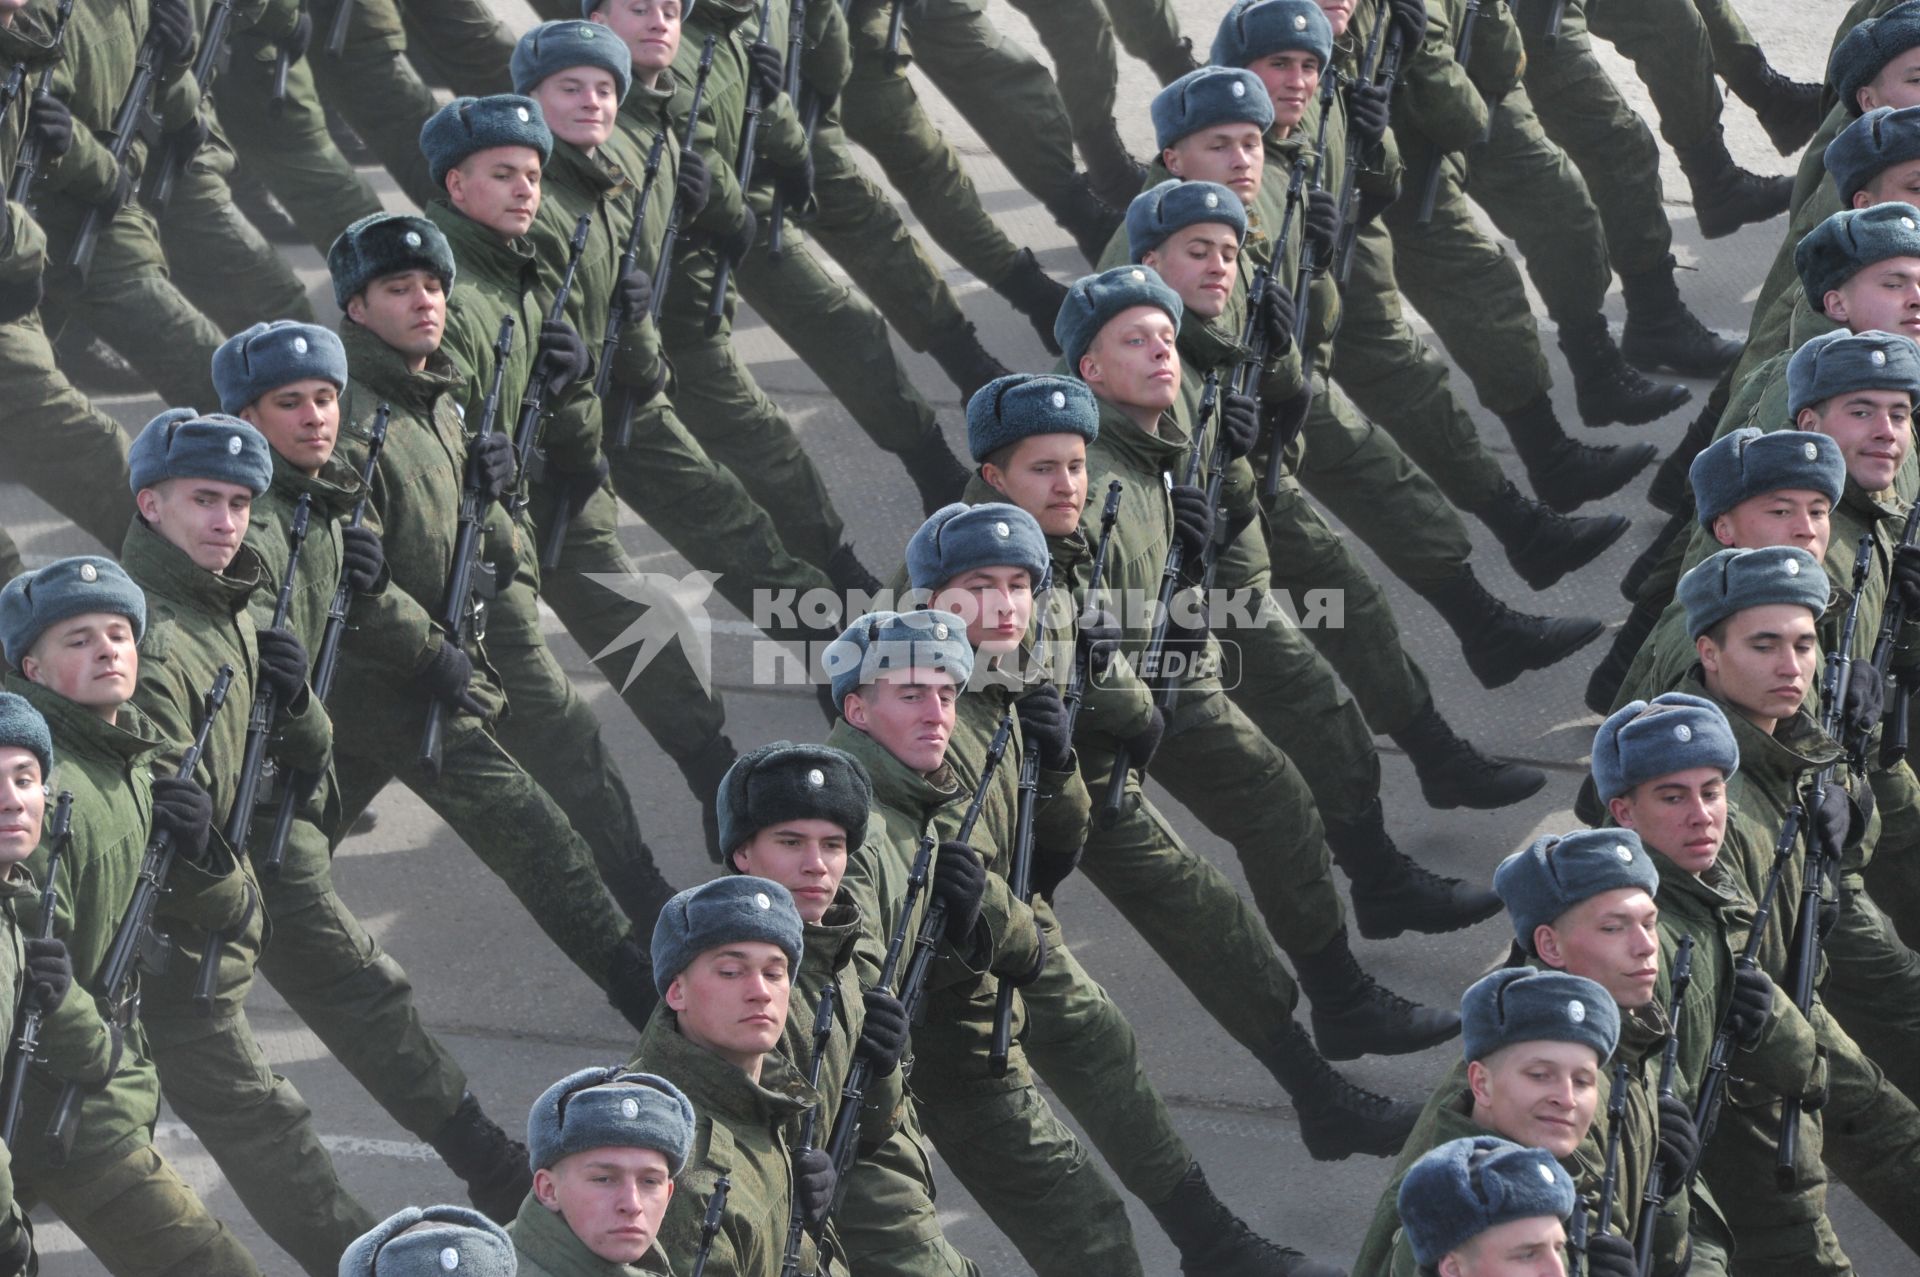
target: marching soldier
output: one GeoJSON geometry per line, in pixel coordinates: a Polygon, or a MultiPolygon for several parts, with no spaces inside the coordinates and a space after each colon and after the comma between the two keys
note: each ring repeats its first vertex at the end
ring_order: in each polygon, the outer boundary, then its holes
{"type": "Polygon", "coordinates": [[[374,1227],[354,1242],[340,1261],[337,1277],[442,1277],[450,1271],[473,1277],[514,1277],[518,1271],[514,1244],[506,1232],[478,1212],[457,1206],[407,1207],[374,1227]]]}
{"type": "MultiPolygon", "coordinates": [[[[1469,1277],[1526,1270],[1531,1265],[1546,1271],[1560,1268],[1572,1213],[1579,1208],[1569,1175],[1542,1151],[1485,1136],[1459,1139],[1432,1151],[1411,1169],[1402,1185],[1399,1206],[1413,1258],[1426,1269],[1469,1277]]],[[[1602,1271],[1589,1255],[1588,1273],[1602,1271]]]]}

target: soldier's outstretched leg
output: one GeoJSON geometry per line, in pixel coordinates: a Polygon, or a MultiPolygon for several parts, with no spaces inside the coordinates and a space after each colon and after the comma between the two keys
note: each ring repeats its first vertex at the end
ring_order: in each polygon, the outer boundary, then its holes
{"type": "Polygon", "coordinates": [[[0,328],[0,383],[8,409],[0,418],[0,447],[7,459],[8,477],[25,485],[104,546],[117,547],[133,514],[126,474],[129,439],[117,422],[93,406],[60,372],[37,313],[0,328]]]}
{"type": "Polygon", "coordinates": [[[330,53],[324,45],[343,0],[312,0],[316,37],[308,59],[322,101],[349,122],[412,201],[423,207],[439,193],[418,142],[420,128],[438,106],[432,94],[405,56],[406,34],[395,0],[354,0],[341,53],[330,53]]]}
{"type": "Polygon", "coordinates": [[[1113,26],[1100,0],[1012,0],[1012,6],[1028,17],[1050,58],[1058,91],[1071,124],[1074,143],[1085,163],[1094,192],[1110,205],[1123,210],[1144,184],[1145,167],[1129,153],[1114,119],[1118,70],[1113,26]]]}
{"type": "Polygon", "coordinates": [[[23,1200],[37,1199],[51,1206],[101,1266],[116,1277],[260,1277],[261,1270],[226,1224],[213,1216],[199,1196],[142,1134],[131,1146],[74,1162],[59,1170],[37,1169],[21,1184],[23,1200]]]}
{"type": "Polygon", "coordinates": [[[1804,147],[1820,126],[1825,110],[1822,100],[1823,84],[1793,81],[1775,69],[1729,0],[1693,0],[1711,45],[1715,72],[1737,98],[1753,110],[1779,154],[1790,155],[1804,147]]]}
{"type": "Polygon", "coordinates": [[[516,42],[513,36],[485,0],[400,0],[400,11],[407,30],[409,56],[432,67],[458,95],[483,96],[513,92],[509,63],[516,42]]]}
{"type": "Polygon", "coordinates": [[[216,129],[181,172],[159,227],[169,266],[180,288],[202,311],[229,332],[238,332],[265,317],[313,322],[314,312],[305,290],[284,259],[236,208],[226,182],[234,167],[234,154],[216,129]]]}

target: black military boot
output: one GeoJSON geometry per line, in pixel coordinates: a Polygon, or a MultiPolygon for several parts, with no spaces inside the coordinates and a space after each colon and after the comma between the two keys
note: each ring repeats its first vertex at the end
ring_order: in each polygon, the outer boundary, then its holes
{"type": "Polygon", "coordinates": [[[1500,541],[1510,566],[1535,590],[1546,589],[1567,574],[1587,565],[1613,545],[1631,525],[1621,514],[1580,517],[1564,515],[1524,496],[1511,481],[1505,481],[1491,506],[1476,513],[1500,541]]]}
{"type": "Polygon", "coordinates": [[[1196,69],[1201,65],[1195,55],[1191,37],[1181,37],[1176,44],[1148,55],[1145,60],[1163,86],[1196,69]]]}
{"type": "Polygon", "coordinates": [[[908,452],[899,455],[919,494],[924,512],[930,515],[944,506],[959,500],[970,476],[969,472],[954,455],[944,435],[936,423],[933,429],[908,452]]]}
{"type": "Polygon", "coordinates": [[[1279,1042],[1259,1053],[1260,1059],[1287,1092],[1299,1117],[1303,1142],[1315,1161],[1340,1161],[1356,1154],[1391,1158],[1401,1151],[1419,1116],[1421,1105],[1389,1099],[1356,1086],[1330,1065],[1298,1023],[1289,1020],[1279,1042]]]}
{"type": "Polygon", "coordinates": [[[1293,955],[1299,986],[1312,1005],[1313,1036],[1321,1054],[1328,1060],[1350,1060],[1366,1055],[1396,1055],[1414,1053],[1453,1038],[1461,1031],[1458,1011],[1421,1006],[1382,987],[1375,978],[1361,968],[1349,947],[1344,926],[1322,950],[1310,955],[1293,955]]]}
{"type": "Polygon", "coordinates": [[[1615,423],[1637,425],[1658,420],[1689,401],[1692,392],[1685,386],[1653,381],[1625,361],[1604,316],[1596,314],[1577,323],[1561,324],[1557,339],[1573,373],[1578,411],[1585,425],[1602,426],[1615,423]]]}
{"type": "Polygon", "coordinates": [[[1064,194],[1046,208],[1056,223],[1068,233],[1090,266],[1097,265],[1107,246],[1124,222],[1124,212],[1108,203],[1095,193],[1087,173],[1081,172],[1075,174],[1064,194]]]}
{"type": "Polygon", "coordinates": [[[1069,288],[1049,276],[1039,264],[1031,249],[1022,248],[1019,252],[1012,270],[994,286],[994,290],[1029,320],[1049,354],[1057,356],[1063,352],[1054,335],[1054,324],[1069,288]]]}
{"type": "Polygon", "coordinates": [[[94,396],[150,393],[151,388],[145,377],[117,352],[95,336],[83,324],[69,323],[53,343],[58,367],[76,387],[94,396]]]}
{"type": "Polygon", "coordinates": [[[1744,343],[1706,327],[1681,301],[1674,274],[1676,262],[1670,254],[1649,272],[1620,276],[1627,312],[1620,345],[1625,360],[1645,371],[1667,370],[1682,376],[1704,378],[1721,376],[1739,359],[1744,343]]]}
{"type": "Polygon", "coordinates": [[[1415,769],[1426,803],[1434,809],[1447,810],[1462,807],[1492,811],[1524,801],[1544,787],[1546,777],[1539,768],[1494,759],[1480,752],[1472,743],[1457,735],[1430,700],[1408,725],[1390,736],[1404,750],[1415,769]]]}
{"type": "Polygon", "coordinates": [[[1777,71],[1756,48],[1753,56],[1742,60],[1741,67],[1718,67],[1730,90],[1754,112],[1780,155],[1792,155],[1801,150],[1818,130],[1825,113],[1822,103],[1823,84],[1796,82],[1777,71]]]}
{"type": "Polygon", "coordinates": [[[1143,189],[1148,168],[1129,152],[1113,121],[1109,118],[1098,130],[1076,140],[1092,190],[1105,204],[1124,210],[1143,189]]]}
{"type": "Polygon", "coordinates": [[[1676,149],[1676,155],[1691,187],[1695,216],[1702,235],[1708,240],[1723,237],[1748,224],[1766,221],[1786,211],[1791,201],[1793,178],[1786,176],[1763,177],[1738,167],[1727,150],[1722,130],[1717,126],[1709,137],[1685,149],[1676,149]]]}
{"type": "Polygon", "coordinates": [[[982,347],[975,325],[963,320],[959,325],[935,335],[928,344],[927,352],[961,393],[963,404],[985,384],[1012,371],[982,347]]]}
{"type": "Polygon", "coordinates": [[[512,1222],[533,1186],[527,1147],[511,1137],[483,1112],[474,1094],[464,1093],[455,1112],[429,1142],[449,1169],[466,1184],[470,1202],[484,1215],[503,1226],[512,1222]]]}
{"type": "Polygon", "coordinates": [[[1694,507],[1690,483],[1690,467],[1701,451],[1712,443],[1731,397],[1732,371],[1723,372],[1700,412],[1690,424],[1680,443],[1658,468],[1649,486],[1648,501],[1656,508],[1671,515],[1692,515],[1694,507]]]}
{"type": "Polygon", "coordinates": [[[288,211],[265,186],[241,170],[234,175],[230,187],[235,205],[269,243],[282,246],[302,245],[309,242],[288,211]]]}
{"type": "Polygon", "coordinates": [[[1149,1209],[1181,1254],[1181,1272],[1192,1277],[1345,1277],[1344,1271],[1259,1237],[1213,1193],[1200,1165],[1193,1163],[1167,1200],[1149,1209]]]}
{"type": "Polygon", "coordinates": [[[1476,678],[1488,689],[1504,686],[1528,671],[1549,668],[1598,638],[1605,628],[1600,621],[1590,618],[1549,618],[1520,613],[1487,591],[1467,564],[1458,577],[1421,591],[1459,637],[1464,657],[1476,678]]]}
{"type": "Polygon", "coordinates": [[[380,166],[381,162],[378,156],[342,116],[329,107],[325,112],[325,123],[329,134],[340,153],[355,167],[380,166]]]}
{"type": "Polygon", "coordinates": [[[1540,500],[1558,512],[1570,512],[1584,503],[1612,495],[1634,479],[1658,454],[1651,444],[1593,446],[1577,443],[1567,435],[1556,418],[1550,401],[1544,394],[1519,409],[1499,415],[1525,467],[1529,481],[1540,500]]]}
{"type": "MultiPolygon", "coordinates": [[[[722,779],[738,756],[729,738],[722,732],[698,752],[685,758],[675,759],[689,788],[701,805],[703,831],[709,856],[716,864],[722,863],[724,852],[719,843],[716,803],[722,779]]],[[[634,918],[636,926],[649,929],[655,919],[634,918]]]]}
{"type": "Polygon", "coordinates": [[[858,559],[851,545],[843,543],[832,555],[825,567],[825,572],[834,588],[843,594],[858,594],[870,597],[878,595],[883,588],[882,584],[858,559]]]}
{"type": "Polygon", "coordinates": [[[1399,850],[1385,827],[1382,803],[1377,797],[1355,823],[1326,819],[1326,839],[1335,864],[1349,877],[1354,914],[1363,938],[1390,939],[1410,930],[1428,934],[1442,934],[1477,924],[1503,908],[1495,893],[1429,871],[1399,850]]]}
{"type": "Polygon", "coordinates": [[[607,1000],[636,1030],[643,1031],[659,999],[656,988],[649,950],[635,939],[635,933],[630,931],[618,944],[609,963],[606,985],[607,1000]]]}
{"type": "Polygon", "coordinates": [[[1590,675],[1586,688],[1584,702],[1590,710],[1603,716],[1610,713],[1635,658],[1664,611],[1664,607],[1651,604],[1649,600],[1641,600],[1634,605],[1602,661],[1590,675]]]}

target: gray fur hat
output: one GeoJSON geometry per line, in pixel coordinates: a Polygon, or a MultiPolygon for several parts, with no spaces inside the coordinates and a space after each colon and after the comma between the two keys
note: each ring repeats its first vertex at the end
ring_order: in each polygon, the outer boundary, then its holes
{"type": "Polygon", "coordinates": [[[398,213],[378,213],[356,220],[340,233],[328,250],[327,261],[337,305],[344,310],[349,300],[379,278],[412,269],[424,269],[439,277],[444,290],[451,291],[456,277],[456,266],[450,245],[438,227],[422,216],[398,213]]]}
{"type": "Polygon", "coordinates": [[[1860,209],[1845,209],[1831,215],[1810,231],[1795,246],[1793,261],[1813,313],[1823,315],[1825,294],[1840,287],[1861,270],[1877,262],[1898,257],[1920,257],[1920,210],[1907,203],[1887,202],[1860,209]]]}
{"type": "Polygon", "coordinates": [[[344,390],[348,380],[347,359],[341,339],[330,329],[291,320],[258,323],[229,338],[216,349],[212,361],[212,374],[223,412],[236,415],[263,395],[297,381],[312,379],[329,381],[339,390],[344,390]]]}
{"type": "Polygon", "coordinates": [[[1675,594],[1685,610],[1689,637],[1696,638],[1727,617],[1749,608],[1778,604],[1796,604],[1808,608],[1816,619],[1823,614],[1832,591],[1819,561],[1800,547],[1783,546],[1758,549],[1723,549],[1703,560],[1680,579],[1675,594]]]}
{"type": "Polygon", "coordinates": [[[1178,231],[1199,223],[1218,223],[1231,228],[1242,241],[1249,225],[1244,202],[1227,187],[1214,182],[1168,179],[1135,196],[1126,210],[1125,223],[1131,260],[1136,263],[1178,231]]]}
{"type": "Polygon", "coordinates": [[[1057,375],[1016,373],[995,378],[975,392],[967,404],[968,449],[977,465],[1002,448],[1036,434],[1079,433],[1089,444],[1098,437],[1099,408],[1091,389],[1078,378],[1057,375]]]}
{"type": "Polygon", "coordinates": [[[1830,57],[1827,79],[1844,108],[1852,115],[1860,115],[1858,91],[1868,85],[1892,59],[1909,49],[1920,45],[1920,2],[1898,4],[1879,16],[1859,22],[1835,47],[1830,57]]]}
{"type": "Polygon", "coordinates": [[[1107,323],[1116,316],[1135,307],[1148,306],[1165,311],[1178,331],[1184,310],[1179,297],[1152,268],[1139,265],[1125,265],[1080,278],[1070,288],[1054,323],[1054,336],[1064,350],[1068,371],[1077,376],[1081,359],[1107,323]]]}
{"type": "Polygon", "coordinates": [[[1826,495],[1831,503],[1838,503],[1846,478],[1845,460],[1836,442],[1824,434],[1794,430],[1765,432],[1753,427],[1743,427],[1724,435],[1698,454],[1688,470],[1699,524],[1706,529],[1721,515],[1752,498],[1784,490],[1814,491],[1826,495]]]}
{"type": "Polygon", "coordinates": [[[1426,1268],[1436,1268],[1446,1256],[1494,1227],[1528,1218],[1568,1219],[1575,1207],[1576,1195],[1572,1179],[1547,1150],[1524,1147],[1489,1134],[1455,1139],[1428,1152],[1410,1167],[1397,1192],[1398,1214],[1417,1263],[1426,1268]]]}
{"type": "Polygon", "coordinates": [[[1601,1063],[1612,1057],[1620,1032],[1620,1011],[1610,992],[1594,981],[1568,972],[1521,966],[1500,968],[1481,978],[1462,995],[1461,1006],[1463,1059],[1476,1062],[1511,1044],[1532,1041],[1564,1041],[1592,1047],[1601,1063]]]}
{"type": "Polygon", "coordinates": [[[835,706],[843,705],[846,695],[874,682],[880,673],[898,669],[925,669],[948,673],[957,686],[964,688],[970,679],[975,657],[963,626],[949,613],[922,610],[909,612],[873,612],[857,618],[822,654],[822,664],[830,680],[835,706]]]}
{"type": "Polygon", "coordinates": [[[552,154],[552,136],[538,104],[531,98],[513,94],[500,94],[483,97],[457,97],[434,113],[421,127],[420,146],[429,163],[430,175],[436,187],[443,185],[446,174],[477,152],[500,147],[527,147],[539,153],[543,166],[552,154]]]}
{"type": "Polygon", "coordinates": [[[675,894],[663,907],[652,935],[651,956],[657,990],[663,997],[673,981],[700,953],[730,943],[753,940],[772,944],[784,950],[792,967],[797,968],[802,957],[803,923],[789,891],[780,884],[747,874],[719,878],[675,894]]]}
{"type": "Polygon", "coordinates": [[[1316,54],[1323,69],[1331,62],[1333,37],[1330,24],[1316,0],[1235,0],[1222,18],[1211,49],[1210,61],[1219,66],[1246,67],[1259,59],[1278,52],[1301,50],[1316,54]]]}
{"type": "Polygon", "coordinates": [[[1920,158],[1920,107],[1901,108],[1877,107],[1850,123],[1826,147],[1823,160],[1842,207],[1851,206],[1855,195],[1872,183],[1885,169],[1920,158]]]}
{"type": "Polygon", "coordinates": [[[531,1170],[551,1169],[566,1156],[591,1149],[614,1147],[653,1149],[665,1155],[671,1175],[678,1176],[684,1167],[692,1145],[695,1115],[690,1101],[671,1081],[657,1075],[612,1067],[592,1067],[572,1073],[547,1088],[536,1100],[529,1111],[527,1143],[531,1170]]]}
{"type": "Polygon", "coordinates": [[[1274,122],[1273,102],[1260,78],[1253,72],[1233,66],[1204,66],[1183,75],[1164,87],[1153,99],[1149,107],[1158,149],[1164,150],[1191,134],[1222,124],[1252,124],[1264,133],[1274,122]]]}
{"type": "Polygon", "coordinates": [[[106,613],[126,616],[133,626],[136,642],[144,637],[148,611],[143,591],[117,562],[103,556],[73,556],[16,576],[0,588],[0,648],[9,667],[15,669],[45,630],[63,620],[88,613],[106,613]]]}
{"type": "Polygon", "coordinates": [[[501,1227],[476,1210],[458,1206],[406,1207],[354,1241],[340,1257],[338,1277],[515,1277],[518,1270],[516,1253],[510,1237],[501,1227]],[[428,1225],[418,1231],[407,1232],[417,1225],[428,1225]]]}
{"type": "Polygon", "coordinates": [[[256,498],[270,487],[273,471],[271,449],[263,435],[251,424],[223,413],[196,414],[193,409],[171,409],[154,418],[132,441],[128,457],[130,491],[137,493],[172,478],[210,479],[248,487],[256,498]]]}
{"type": "Polygon", "coordinates": [[[0,692],[0,745],[24,748],[35,755],[39,763],[43,784],[51,774],[53,763],[53,750],[50,730],[44,718],[36,708],[22,696],[9,692],[0,692]]]}
{"type": "Polygon", "coordinates": [[[972,506],[957,501],[936,511],[913,534],[906,549],[906,562],[910,583],[915,590],[933,591],[965,572],[988,566],[1024,567],[1029,574],[1031,587],[1037,592],[1051,562],[1045,536],[1036,520],[1022,508],[1005,502],[990,502],[972,506]]]}
{"type": "Polygon", "coordinates": [[[1699,767],[1715,767],[1729,778],[1738,771],[1739,750],[1724,712],[1711,700],[1680,692],[1666,692],[1649,701],[1637,700],[1625,705],[1608,717],[1597,731],[1592,748],[1591,769],[1598,797],[1604,802],[1627,793],[1648,780],[1699,767]]]}
{"type": "Polygon", "coordinates": [[[1857,334],[1839,329],[1810,339],[1791,355],[1787,370],[1789,413],[1796,418],[1799,412],[1836,396],[1867,389],[1906,392],[1910,405],[1920,396],[1920,348],[1905,335],[1874,331],[1857,334]]]}
{"type": "Polygon", "coordinates": [[[1496,869],[1493,886],[1508,912],[1517,939],[1525,952],[1534,952],[1533,936],[1538,926],[1550,924],[1576,905],[1604,892],[1635,886],[1654,896],[1658,889],[1658,875],[1637,834],[1624,828],[1581,829],[1561,836],[1545,835],[1526,848],[1507,857],[1496,869]]]}
{"type": "Polygon", "coordinates": [[[619,100],[624,101],[632,84],[632,59],[627,45],[609,27],[582,19],[541,22],[521,36],[510,58],[510,72],[516,94],[530,94],[541,82],[559,71],[584,66],[606,70],[615,78],[619,100]]]}
{"type": "Polygon", "coordinates": [[[730,860],[731,852],[770,826],[797,819],[826,820],[844,829],[850,850],[863,844],[873,801],[872,783],[863,765],[851,755],[829,746],[775,741],[740,755],[722,778],[716,801],[720,847],[730,860]]]}

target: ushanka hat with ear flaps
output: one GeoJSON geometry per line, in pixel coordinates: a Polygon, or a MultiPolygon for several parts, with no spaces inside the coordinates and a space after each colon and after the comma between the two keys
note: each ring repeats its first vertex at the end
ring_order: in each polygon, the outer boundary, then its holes
{"type": "Polygon", "coordinates": [[[409,214],[382,213],[369,215],[350,224],[332,243],[326,256],[337,305],[344,311],[349,300],[376,280],[408,270],[423,269],[439,277],[443,290],[451,291],[456,277],[456,267],[451,248],[442,232],[429,219],[409,214]]]}
{"type": "Polygon", "coordinates": [[[775,741],[740,755],[722,778],[716,801],[720,847],[729,854],[762,830],[791,820],[814,819],[827,821],[844,829],[849,848],[857,848],[864,840],[872,804],[872,784],[862,764],[847,753],[829,746],[775,741]]]}
{"type": "Polygon", "coordinates": [[[1528,1218],[1568,1219],[1576,1205],[1576,1192],[1572,1179],[1547,1150],[1520,1146],[1489,1134],[1458,1139],[1436,1147],[1412,1164],[1395,1196],[1399,1217],[1416,1262],[1425,1269],[1437,1268],[1445,1257],[1491,1229],[1528,1218]]]}
{"type": "Polygon", "coordinates": [[[1098,437],[1099,406],[1090,388],[1078,378],[1047,374],[1016,373],[995,378],[975,392],[967,404],[968,449],[976,464],[984,463],[995,451],[1034,435],[1072,433],[1091,443],[1098,437]]]}
{"type": "Polygon", "coordinates": [[[538,103],[522,95],[501,94],[480,98],[460,96],[439,109],[421,126],[420,147],[429,164],[430,176],[436,187],[443,184],[447,173],[478,152],[501,147],[524,147],[537,151],[543,164],[551,157],[552,136],[538,103]]]}

